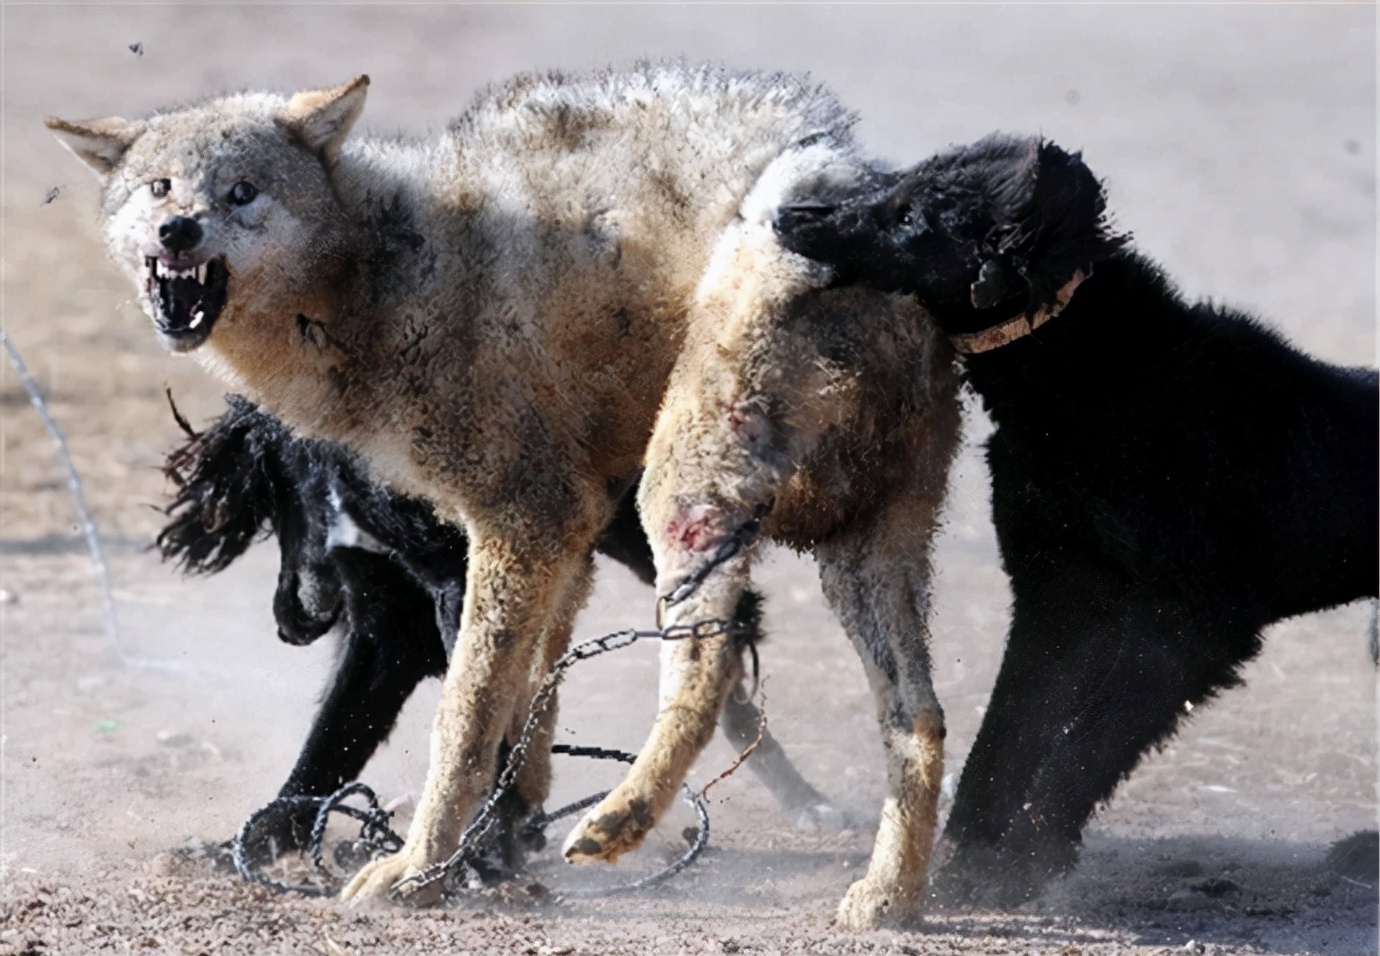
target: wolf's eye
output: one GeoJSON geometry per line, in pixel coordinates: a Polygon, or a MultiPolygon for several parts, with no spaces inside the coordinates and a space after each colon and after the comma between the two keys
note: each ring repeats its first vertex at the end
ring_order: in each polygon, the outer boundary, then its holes
{"type": "Polygon", "coordinates": [[[164,178],[151,181],[149,185],[152,195],[156,198],[163,198],[169,193],[171,183],[169,179],[164,178]]]}
{"type": "Polygon", "coordinates": [[[242,181],[237,183],[232,187],[227,195],[227,199],[232,205],[241,206],[246,205],[254,200],[258,194],[257,188],[252,184],[246,181],[242,181]]]}

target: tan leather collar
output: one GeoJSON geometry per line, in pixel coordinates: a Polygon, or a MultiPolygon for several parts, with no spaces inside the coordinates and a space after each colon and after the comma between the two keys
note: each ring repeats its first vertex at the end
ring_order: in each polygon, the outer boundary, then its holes
{"type": "Polygon", "coordinates": [[[1076,289],[1088,276],[1081,270],[1077,270],[1065,285],[1056,292],[1054,303],[1043,306],[1032,313],[1024,313],[1003,323],[975,333],[950,336],[950,341],[958,352],[965,354],[977,354],[998,348],[1028,335],[1058,315],[1067,305],[1076,289]]]}

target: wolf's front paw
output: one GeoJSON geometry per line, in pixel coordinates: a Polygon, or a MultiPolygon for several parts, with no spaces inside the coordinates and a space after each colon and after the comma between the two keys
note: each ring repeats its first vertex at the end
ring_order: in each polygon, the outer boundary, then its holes
{"type": "Polygon", "coordinates": [[[923,908],[923,892],[900,892],[898,887],[879,885],[865,878],[851,885],[839,905],[836,916],[838,927],[850,931],[861,931],[883,928],[902,929],[912,927],[919,923],[923,908]]]}
{"type": "Polygon", "coordinates": [[[341,892],[341,898],[354,907],[373,901],[384,901],[395,899],[416,906],[426,906],[439,901],[442,891],[442,881],[438,880],[423,887],[412,889],[397,886],[402,881],[419,874],[425,866],[425,861],[419,864],[412,862],[405,847],[400,853],[372,861],[357,873],[341,892]]]}
{"type": "Polygon", "coordinates": [[[621,855],[639,847],[656,822],[648,802],[641,798],[626,799],[620,794],[621,788],[614,791],[584,817],[567,838],[563,847],[563,855],[569,863],[613,862],[621,855]]]}

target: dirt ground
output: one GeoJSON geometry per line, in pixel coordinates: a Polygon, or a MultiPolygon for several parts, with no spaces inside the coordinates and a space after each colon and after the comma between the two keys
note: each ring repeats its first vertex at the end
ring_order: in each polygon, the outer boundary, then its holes
{"type": "MultiPolygon", "coordinates": [[[[1376,12],[1371,5],[479,6],[3,5],[3,319],[64,427],[111,560],[123,663],[106,632],[97,577],[75,533],[76,517],[54,449],[9,367],[0,368],[0,756],[0,953],[350,953],[431,950],[459,953],[1376,953],[1376,873],[1341,876],[1323,864],[1330,843],[1376,823],[1376,676],[1366,649],[1374,609],[1358,605],[1274,626],[1242,689],[1199,711],[1178,739],[1143,765],[1091,825],[1081,866],[1043,899],[1014,913],[937,913],[917,933],[838,934],[829,923],[838,897],[865,862],[883,788],[881,755],[861,668],[822,601],[809,563],[781,553],[763,567],[770,638],[762,653],[771,726],[806,773],[850,815],[841,832],[806,831],[781,816],[746,772],[712,793],[713,844],[701,863],[664,887],[630,898],[541,904],[520,890],[434,911],[347,910],[329,900],[285,899],[242,885],[185,848],[226,837],[279,787],[302,739],[333,651],[280,645],[269,612],[277,556],[265,546],[216,580],[182,580],[147,552],[165,490],[156,466],[177,435],[161,394],[166,383],[195,422],[216,413],[221,389],[191,363],[164,356],[97,241],[95,181],[41,129],[42,116],[127,115],[229,89],[320,87],[366,71],[373,79],[364,127],[418,135],[461,110],[478,87],[523,68],[582,67],[677,55],[747,67],[811,71],[861,112],[860,136],[876,154],[904,163],[995,129],[1041,132],[1084,155],[1106,179],[1117,218],[1187,291],[1260,311],[1306,349],[1335,362],[1375,363],[1376,12]]],[[[950,723],[948,766],[956,774],[976,731],[1001,651],[1010,595],[996,558],[978,446],[988,426],[970,408],[967,450],[959,464],[938,557],[937,683],[950,723]]],[[[642,646],[576,668],[563,694],[563,739],[635,749],[649,725],[655,699],[655,651],[642,646]]],[[[421,689],[366,777],[390,801],[417,794],[435,683],[421,689]]],[[[577,629],[581,637],[651,621],[651,594],[611,566],[577,629]]],[[[609,767],[560,761],[557,798],[607,787],[609,767]]],[[[558,889],[592,877],[551,862],[538,860],[533,878],[558,889]]],[[[717,742],[695,775],[703,784],[733,759],[717,742]]]]}

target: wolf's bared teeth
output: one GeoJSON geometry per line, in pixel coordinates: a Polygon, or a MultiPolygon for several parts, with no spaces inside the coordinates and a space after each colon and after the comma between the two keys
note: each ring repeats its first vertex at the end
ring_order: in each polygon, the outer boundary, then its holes
{"type": "Polygon", "coordinates": [[[204,318],[204,313],[200,308],[193,312],[188,328],[195,329],[200,325],[204,318]]]}
{"type": "Polygon", "coordinates": [[[208,264],[204,263],[194,270],[196,281],[200,284],[205,284],[208,270],[208,264]]]}

